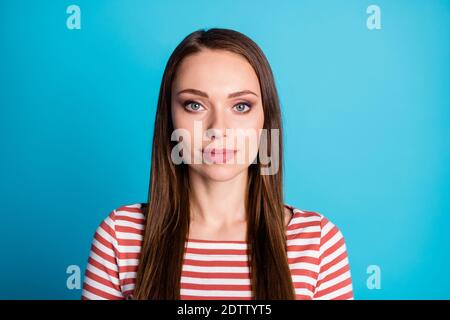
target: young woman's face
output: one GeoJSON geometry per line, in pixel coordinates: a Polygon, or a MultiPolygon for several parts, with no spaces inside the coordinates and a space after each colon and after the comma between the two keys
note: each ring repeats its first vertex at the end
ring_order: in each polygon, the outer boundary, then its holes
{"type": "Polygon", "coordinates": [[[182,150],[182,157],[188,164],[190,169],[194,170],[206,178],[218,181],[225,181],[231,179],[248,168],[257,156],[261,132],[264,122],[264,115],[259,82],[255,71],[245,58],[237,54],[222,50],[204,49],[198,53],[186,57],[179,66],[172,85],[171,112],[174,129],[183,135],[182,150]],[[188,139],[184,138],[187,133],[188,139]]]}

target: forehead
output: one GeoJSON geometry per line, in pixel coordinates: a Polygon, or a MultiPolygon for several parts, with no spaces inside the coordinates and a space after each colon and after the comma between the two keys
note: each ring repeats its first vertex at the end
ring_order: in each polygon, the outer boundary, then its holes
{"type": "Polygon", "coordinates": [[[238,54],[223,50],[218,50],[202,49],[201,51],[185,58],[180,65],[177,70],[173,84],[173,91],[182,90],[188,88],[193,88],[206,91],[209,93],[226,94],[246,89],[253,91],[259,95],[260,90],[259,81],[253,68],[247,60],[242,56],[238,54]]]}

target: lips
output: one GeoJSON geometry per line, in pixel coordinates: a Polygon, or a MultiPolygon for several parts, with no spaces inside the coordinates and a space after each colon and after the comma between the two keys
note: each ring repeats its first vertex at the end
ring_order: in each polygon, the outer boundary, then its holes
{"type": "Polygon", "coordinates": [[[237,151],[237,150],[232,149],[218,148],[209,148],[211,149],[206,149],[203,151],[204,159],[209,163],[216,163],[221,164],[225,163],[234,157],[237,151]]]}

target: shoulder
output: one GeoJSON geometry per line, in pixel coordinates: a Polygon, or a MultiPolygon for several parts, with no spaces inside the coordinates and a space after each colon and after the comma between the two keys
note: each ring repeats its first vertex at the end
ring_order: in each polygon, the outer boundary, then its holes
{"type": "Polygon", "coordinates": [[[288,225],[288,229],[290,233],[296,233],[296,234],[308,232],[317,239],[320,239],[320,244],[325,244],[332,240],[335,242],[341,240],[343,241],[343,235],[340,229],[323,214],[317,211],[305,210],[285,203],[285,207],[291,211],[292,217],[288,225]]]}
{"type": "Polygon", "coordinates": [[[118,207],[110,211],[108,215],[102,220],[96,231],[96,234],[107,240],[116,244],[118,240],[127,239],[132,239],[139,240],[144,228],[145,217],[144,215],[142,203],[133,203],[135,204],[123,205],[118,207]]]}
{"type": "MultiPolygon", "coordinates": [[[[288,247],[292,247],[291,251],[296,253],[301,250],[307,250],[311,252],[309,261],[314,263],[313,272],[316,282],[314,290],[313,299],[330,300],[353,299],[353,288],[350,267],[346,245],[343,234],[337,226],[321,213],[313,211],[296,208],[292,206],[287,206],[293,213],[292,219],[289,225],[288,236],[288,247]]],[[[290,254],[293,256],[297,254],[290,254]]]]}
{"type": "Polygon", "coordinates": [[[117,223],[121,223],[122,221],[126,221],[137,224],[142,224],[145,219],[143,207],[144,203],[133,203],[135,204],[124,205],[117,208],[111,211],[109,216],[117,223]]]}
{"type": "Polygon", "coordinates": [[[144,215],[142,211],[142,205],[139,203],[121,206],[109,212],[107,216],[103,218],[94,235],[86,269],[82,295],[82,299],[124,299],[134,287],[134,278],[130,276],[136,272],[141,248],[142,234],[144,227],[144,215]]]}

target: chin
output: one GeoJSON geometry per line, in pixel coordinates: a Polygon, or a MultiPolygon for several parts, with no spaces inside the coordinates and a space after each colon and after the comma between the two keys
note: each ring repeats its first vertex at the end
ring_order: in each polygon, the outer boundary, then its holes
{"type": "Polygon", "coordinates": [[[193,170],[205,178],[213,181],[222,182],[231,180],[240,174],[245,173],[248,169],[248,165],[241,165],[219,164],[214,164],[208,165],[202,164],[204,165],[194,165],[190,166],[193,170]]]}

